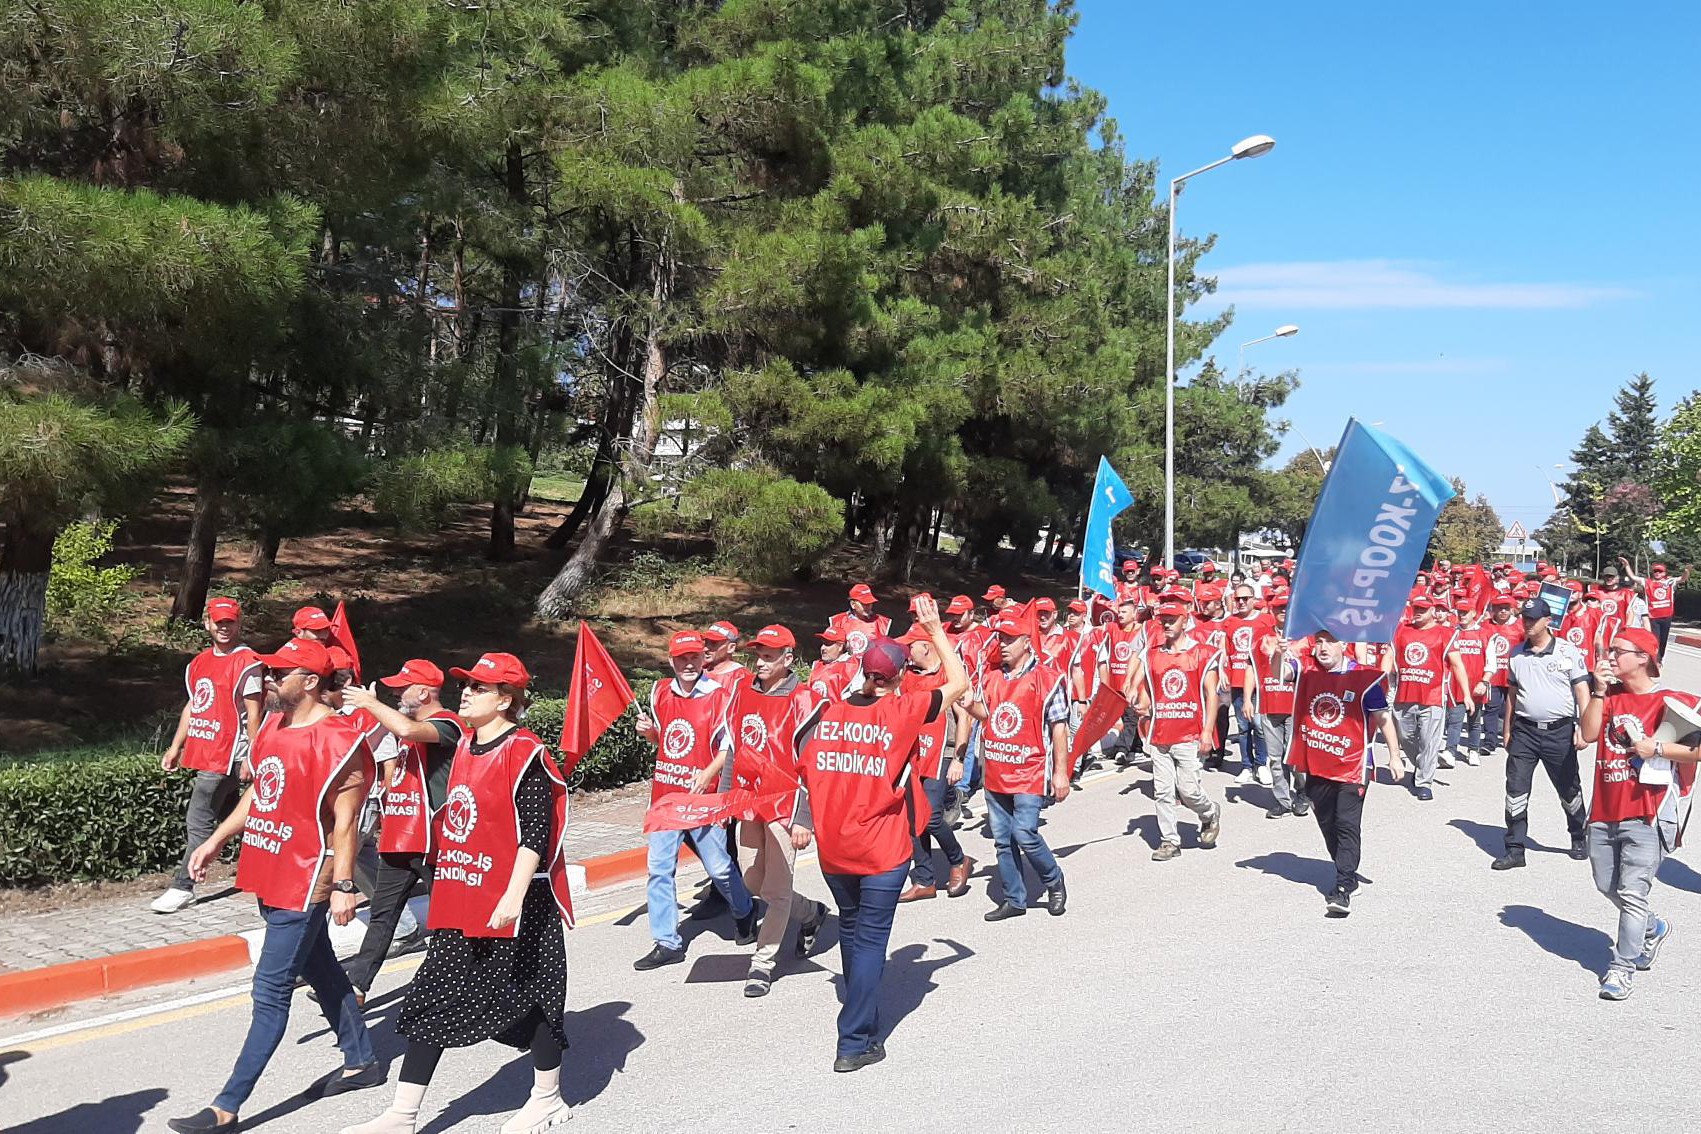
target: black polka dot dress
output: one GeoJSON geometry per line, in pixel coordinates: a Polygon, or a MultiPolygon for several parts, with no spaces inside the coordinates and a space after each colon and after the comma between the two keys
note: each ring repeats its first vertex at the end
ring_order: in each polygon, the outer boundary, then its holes
{"type": "MultiPolygon", "coordinates": [[[[433,930],[426,959],[418,970],[397,1021],[397,1032],[415,1042],[447,1048],[469,1046],[491,1039],[519,1049],[529,1047],[540,1019],[565,1047],[562,1025],[566,993],[566,962],[563,923],[546,878],[534,878],[523,903],[519,934],[513,938],[470,938],[453,929],[433,930]]],[[[517,798],[522,845],[546,857],[552,845],[553,808],[550,782],[539,761],[533,761],[521,781],[517,798]]],[[[470,757],[485,755],[508,739],[506,735],[488,744],[470,743],[470,757]]]]}

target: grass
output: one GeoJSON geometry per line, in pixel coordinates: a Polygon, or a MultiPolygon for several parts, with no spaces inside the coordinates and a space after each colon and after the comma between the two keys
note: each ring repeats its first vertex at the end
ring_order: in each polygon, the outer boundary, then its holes
{"type": "Polygon", "coordinates": [[[538,500],[568,504],[575,503],[581,496],[585,483],[582,478],[567,474],[539,474],[532,477],[530,488],[530,495],[538,500]]]}

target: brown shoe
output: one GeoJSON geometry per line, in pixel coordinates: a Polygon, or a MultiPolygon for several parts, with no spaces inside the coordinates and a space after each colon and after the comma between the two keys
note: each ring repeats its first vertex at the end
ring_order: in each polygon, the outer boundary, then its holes
{"type": "Polygon", "coordinates": [[[970,890],[968,881],[976,862],[972,857],[965,857],[964,863],[951,868],[946,891],[948,897],[954,898],[963,896],[970,890]]]}
{"type": "Polygon", "coordinates": [[[934,898],[937,894],[937,888],[933,886],[921,886],[917,885],[909,888],[900,895],[898,900],[901,904],[918,900],[934,898]]]}

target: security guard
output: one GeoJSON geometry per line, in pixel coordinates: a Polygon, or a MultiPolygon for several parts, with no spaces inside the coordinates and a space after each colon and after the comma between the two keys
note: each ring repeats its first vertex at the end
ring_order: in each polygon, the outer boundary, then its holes
{"type": "Polygon", "coordinates": [[[1588,857],[1586,834],[1587,813],[1581,785],[1577,749],[1583,744],[1578,727],[1592,683],[1585,660],[1577,647],[1551,633],[1550,609],[1542,598],[1530,598],[1520,609],[1526,638],[1509,657],[1509,686],[1503,723],[1503,745],[1507,750],[1505,820],[1505,853],[1491,864],[1496,871],[1524,867],[1530,793],[1537,764],[1543,765],[1564,806],[1571,841],[1570,856],[1580,861],[1588,857]]]}

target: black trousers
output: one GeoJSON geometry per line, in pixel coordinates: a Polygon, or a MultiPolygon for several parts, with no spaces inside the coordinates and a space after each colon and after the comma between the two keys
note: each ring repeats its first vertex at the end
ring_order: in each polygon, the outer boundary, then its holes
{"type": "Polygon", "coordinates": [[[1582,838],[1586,832],[1587,813],[1580,780],[1579,761],[1573,743],[1574,720],[1568,719],[1547,730],[1540,730],[1526,718],[1514,714],[1507,759],[1505,813],[1507,851],[1523,851],[1527,840],[1528,812],[1535,771],[1538,764],[1544,768],[1558,795],[1565,811],[1569,835],[1574,840],[1582,838]]]}
{"type": "Polygon", "coordinates": [[[1305,790],[1336,871],[1335,888],[1349,894],[1357,890],[1362,846],[1362,817],[1367,785],[1328,780],[1315,776],[1306,779],[1305,790]]]}
{"type": "Polygon", "coordinates": [[[368,991],[391,946],[400,917],[418,879],[430,888],[433,872],[421,854],[382,854],[369,907],[369,924],[359,952],[348,962],[346,969],[350,982],[363,993],[368,991]]]}
{"type": "Polygon", "coordinates": [[[1666,651],[1669,634],[1673,619],[1667,617],[1650,619],[1652,629],[1656,635],[1659,647],[1659,656],[1662,661],[1666,651]]]}

